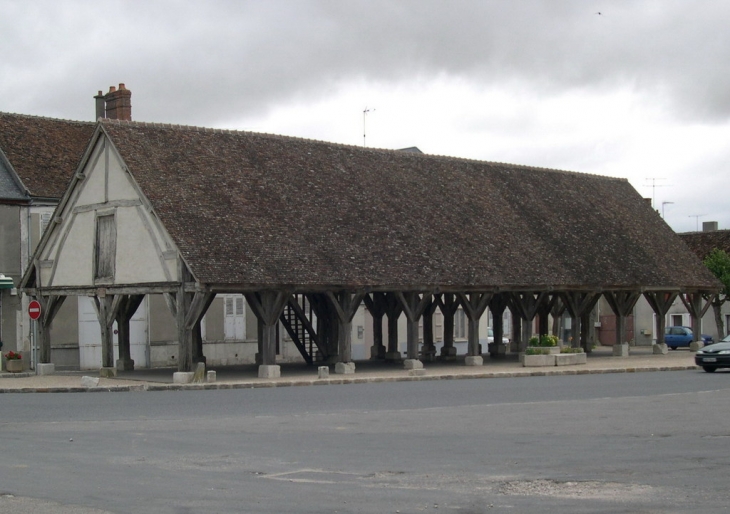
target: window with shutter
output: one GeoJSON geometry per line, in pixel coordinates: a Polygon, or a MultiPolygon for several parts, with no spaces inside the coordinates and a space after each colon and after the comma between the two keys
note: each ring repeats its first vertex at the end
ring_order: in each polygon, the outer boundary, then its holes
{"type": "Polygon", "coordinates": [[[115,217],[112,213],[111,215],[97,216],[96,228],[95,261],[95,279],[114,279],[116,248],[116,230],[115,217]]]}

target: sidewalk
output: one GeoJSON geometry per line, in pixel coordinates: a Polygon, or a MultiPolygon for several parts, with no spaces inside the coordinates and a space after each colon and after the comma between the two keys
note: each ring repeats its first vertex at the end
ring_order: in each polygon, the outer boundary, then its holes
{"type": "Polygon", "coordinates": [[[256,365],[217,367],[208,368],[216,372],[216,382],[189,384],[172,384],[174,368],[145,369],[118,373],[117,378],[101,378],[97,387],[85,387],[81,385],[81,376],[98,376],[92,371],[59,372],[55,375],[37,376],[31,372],[15,374],[0,371],[0,393],[53,392],[145,391],[221,389],[321,385],[406,381],[473,379],[538,376],[688,370],[700,370],[694,363],[694,354],[686,349],[671,351],[666,355],[653,355],[651,347],[631,347],[630,357],[613,357],[611,347],[598,347],[589,354],[585,365],[527,368],[521,366],[515,353],[495,360],[485,355],[483,366],[465,366],[463,356],[455,362],[444,363],[440,362],[424,363],[425,373],[418,376],[402,368],[402,364],[376,361],[356,361],[356,373],[347,375],[335,375],[331,365],[329,378],[319,380],[317,367],[300,364],[281,364],[281,378],[271,379],[259,379],[256,365]]]}

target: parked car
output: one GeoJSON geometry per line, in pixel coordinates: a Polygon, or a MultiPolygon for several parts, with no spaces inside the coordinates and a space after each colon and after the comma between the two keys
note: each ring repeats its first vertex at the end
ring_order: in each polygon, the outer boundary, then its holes
{"type": "Polygon", "coordinates": [[[695,364],[703,368],[706,372],[710,373],[719,368],[730,368],[730,336],[727,336],[717,343],[709,345],[699,350],[695,356],[695,364]]]}
{"type": "MultiPolygon", "coordinates": [[[[492,327],[488,328],[488,343],[490,343],[494,342],[494,335],[492,327]]],[[[509,339],[505,337],[502,337],[502,340],[503,344],[509,344],[509,339]]]]}
{"type": "MultiPolygon", "coordinates": [[[[665,342],[673,351],[680,347],[688,346],[693,342],[694,338],[692,329],[690,327],[678,326],[665,327],[665,342]]],[[[711,335],[701,334],[702,342],[706,345],[712,344],[714,341],[711,335]]]]}

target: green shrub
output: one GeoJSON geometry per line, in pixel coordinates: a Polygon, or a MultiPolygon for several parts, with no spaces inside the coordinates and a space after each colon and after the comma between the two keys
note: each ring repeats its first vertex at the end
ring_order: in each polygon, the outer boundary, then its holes
{"type": "Polygon", "coordinates": [[[549,354],[549,350],[537,347],[531,346],[527,348],[526,347],[525,354],[528,355],[545,355],[549,354]]]}
{"type": "Polygon", "coordinates": [[[583,353],[583,349],[581,348],[565,347],[561,348],[561,353],[565,354],[582,353],[583,353]]]}

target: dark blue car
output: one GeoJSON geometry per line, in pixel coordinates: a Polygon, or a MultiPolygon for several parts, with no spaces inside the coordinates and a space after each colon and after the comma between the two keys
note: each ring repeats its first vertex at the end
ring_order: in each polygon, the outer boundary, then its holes
{"type": "MultiPolygon", "coordinates": [[[[688,347],[694,339],[693,332],[690,327],[678,326],[665,327],[665,342],[672,350],[676,350],[679,347],[688,347]]],[[[713,343],[713,339],[711,335],[702,334],[701,337],[705,345],[713,343]]]]}

